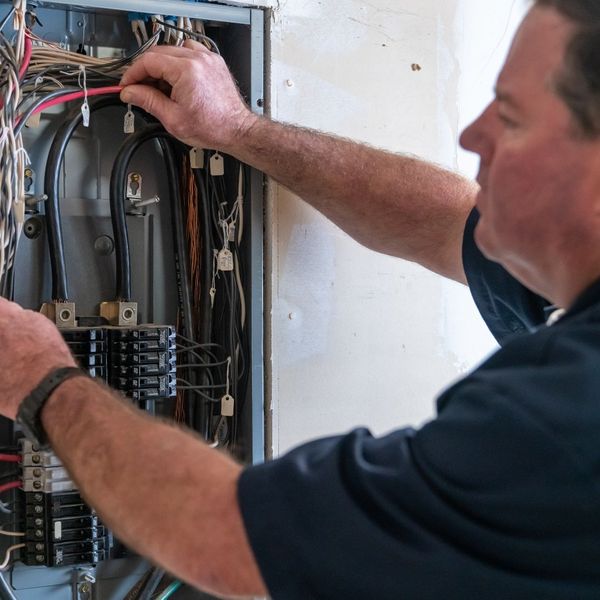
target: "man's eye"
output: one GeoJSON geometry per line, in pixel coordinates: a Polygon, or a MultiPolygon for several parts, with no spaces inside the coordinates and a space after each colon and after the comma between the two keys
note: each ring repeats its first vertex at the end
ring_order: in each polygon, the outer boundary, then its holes
{"type": "Polygon", "coordinates": [[[507,128],[515,128],[517,125],[516,121],[510,118],[505,115],[500,113],[498,117],[501,123],[507,128]]]}

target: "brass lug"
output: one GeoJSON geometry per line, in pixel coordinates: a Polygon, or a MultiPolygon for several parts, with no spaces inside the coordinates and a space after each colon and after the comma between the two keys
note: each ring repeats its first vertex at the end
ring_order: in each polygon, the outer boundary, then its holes
{"type": "Polygon", "coordinates": [[[57,328],[69,328],[76,327],[76,316],[75,303],[69,302],[51,302],[42,304],[40,312],[56,324],[57,328]]]}
{"type": "Polygon", "coordinates": [[[104,302],[100,304],[100,314],[103,318],[107,319],[110,324],[114,326],[133,326],[137,325],[138,313],[137,302],[109,301],[111,302],[104,302]]]}

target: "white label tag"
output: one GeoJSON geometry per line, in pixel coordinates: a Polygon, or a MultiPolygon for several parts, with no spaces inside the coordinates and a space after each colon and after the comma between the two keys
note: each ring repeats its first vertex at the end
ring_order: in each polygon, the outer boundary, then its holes
{"type": "Polygon", "coordinates": [[[87,101],[82,104],[81,108],[81,112],[83,117],[83,126],[85,127],[89,127],[90,121],[90,110],[87,101]]]}
{"type": "Polygon", "coordinates": [[[211,302],[211,309],[214,308],[214,303],[216,295],[216,288],[212,287],[211,287],[209,291],[210,298],[211,302]]]}
{"type": "Polygon", "coordinates": [[[135,116],[131,108],[131,104],[128,104],[128,109],[124,117],[124,133],[130,134],[135,132],[135,116]]]}
{"type": "Polygon", "coordinates": [[[218,270],[223,271],[234,271],[234,260],[233,255],[229,249],[223,249],[219,251],[217,258],[217,266],[218,270]]]}
{"type": "Polygon", "coordinates": [[[204,149],[193,147],[189,153],[190,165],[192,169],[204,169],[204,149]]]}
{"type": "Polygon", "coordinates": [[[227,394],[221,398],[221,415],[227,417],[231,417],[234,415],[235,401],[231,395],[227,394]]]}
{"type": "Polygon", "coordinates": [[[57,520],[54,524],[54,539],[57,540],[61,540],[62,538],[62,522],[57,520]]]}
{"type": "Polygon", "coordinates": [[[230,223],[228,226],[228,241],[230,242],[234,242],[236,238],[235,236],[236,230],[236,228],[235,223],[230,223]]]}
{"type": "Polygon", "coordinates": [[[213,154],[210,160],[210,172],[212,176],[224,176],[224,161],[222,156],[217,152],[213,154]]]}

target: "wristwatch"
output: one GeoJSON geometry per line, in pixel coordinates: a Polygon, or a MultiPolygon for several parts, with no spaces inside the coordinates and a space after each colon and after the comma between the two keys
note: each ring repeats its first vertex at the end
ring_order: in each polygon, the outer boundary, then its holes
{"type": "Polygon", "coordinates": [[[21,427],[25,436],[40,448],[40,450],[45,450],[49,449],[49,441],[41,420],[41,413],[44,406],[54,390],[61,384],[68,379],[79,376],[87,376],[86,373],[77,367],[63,367],[52,370],[21,403],[18,410],[16,421],[21,427]]]}

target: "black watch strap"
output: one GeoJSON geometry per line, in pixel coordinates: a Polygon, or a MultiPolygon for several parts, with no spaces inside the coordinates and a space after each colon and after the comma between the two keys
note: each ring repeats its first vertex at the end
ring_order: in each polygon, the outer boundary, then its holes
{"type": "Polygon", "coordinates": [[[49,442],[41,420],[41,412],[46,402],[54,390],[61,384],[68,379],[78,376],[87,376],[79,367],[63,367],[55,369],[48,374],[22,402],[19,407],[16,420],[21,427],[26,437],[39,446],[40,450],[49,448],[49,442]]]}

